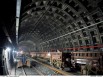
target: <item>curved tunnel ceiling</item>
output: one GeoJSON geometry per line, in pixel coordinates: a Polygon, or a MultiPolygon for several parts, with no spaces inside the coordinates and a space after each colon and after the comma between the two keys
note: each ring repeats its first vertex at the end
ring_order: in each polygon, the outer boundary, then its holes
{"type": "MultiPolygon", "coordinates": [[[[98,23],[103,21],[103,7],[101,3],[103,3],[103,1],[101,0],[32,0],[32,1],[27,3],[21,10],[22,11],[21,16],[21,21],[19,31],[19,42],[23,41],[29,44],[27,41],[28,40],[29,40],[36,44],[39,50],[46,50],[63,48],[68,47],[76,47],[88,45],[93,45],[102,44],[103,42],[103,23],[98,23]],[[95,24],[97,25],[92,25],[95,24]],[[64,37],[59,37],[62,36],[64,37]]],[[[22,3],[23,5],[23,0],[22,3]]]]}

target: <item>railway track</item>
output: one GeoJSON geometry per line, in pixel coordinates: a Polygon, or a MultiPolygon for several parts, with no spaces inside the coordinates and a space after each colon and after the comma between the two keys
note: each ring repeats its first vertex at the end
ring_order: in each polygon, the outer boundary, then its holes
{"type": "Polygon", "coordinates": [[[33,69],[36,70],[36,73],[37,71],[39,75],[45,75],[41,72],[39,71],[41,70],[39,70],[33,66],[33,69]]]}
{"type": "Polygon", "coordinates": [[[22,68],[23,74],[26,75],[27,75],[27,74],[24,69],[22,66],[22,68]]]}
{"type": "Polygon", "coordinates": [[[43,75],[57,75],[54,71],[45,66],[41,65],[40,63],[34,62],[32,62],[36,64],[36,67],[35,68],[39,70],[43,75]]]}
{"type": "MultiPolygon", "coordinates": [[[[29,57],[29,59],[30,59],[35,62],[39,64],[36,65],[40,64],[42,66],[41,68],[42,70],[42,67],[46,67],[47,68],[52,71],[52,75],[74,75],[71,73],[69,73],[61,70],[53,67],[47,64],[45,64],[41,62],[36,60],[29,57]]],[[[50,73],[46,74],[47,75],[50,73]]],[[[48,71],[47,70],[47,72],[48,72],[48,71]]]]}
{"type": "Polygon", "coordinates": [[[33,68],[25,67],[17,68],[16,71],[16,75],[21,75],[25,76],[30,75],[45,75],[38,70],[38,69],[33,66],[31,67],[33,68]]]}
{"type": "Polygon", "coordinates": [[[26,67],[22,67],[16,68],[16,72],[15,75],[23,75],[24,76],[31,75],[35,76],[33,75],[43,75],[41,76],[46,75],[73,75],[73,74],[63,71],[59,69],[57,69],[51,66],[38,61],[29,57],[29,58],[31,62],[31,68],[24,66],[26,67]]]}
{"type": "Polygon", "coordinates": [[[15,75],[20,76],[20,75],[24,75],[23,69],[21,68],[16,68],[15,71],[15,75]]]}

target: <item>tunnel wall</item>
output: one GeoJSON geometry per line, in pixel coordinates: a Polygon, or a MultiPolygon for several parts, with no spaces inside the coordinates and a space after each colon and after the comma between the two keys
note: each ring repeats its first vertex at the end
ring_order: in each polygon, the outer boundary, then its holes
{"type": "Polygon", "coordinates": [[[3,48],[2,59],[3,70],[3,74],[6,75],[10,75],[11,71],[11,70],[13,67],[14,61],[13,63],[13,58],[12,51],[7,51],[4,49],[3,48]]]}

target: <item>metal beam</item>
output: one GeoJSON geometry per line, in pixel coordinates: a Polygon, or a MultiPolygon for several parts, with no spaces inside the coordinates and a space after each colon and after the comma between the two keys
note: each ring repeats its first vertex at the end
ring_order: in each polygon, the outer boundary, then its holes
{"type": "Polygon", "coordinates": [[[99,22],[86,27],[73,31],[68,33],[55,38],[44,42],[40,43],[41,44],[55,40],[68,35],[74,33],[75,33],[84,29],[94,26],[98,24],[103,23],[103,21],[101,21],[99,22]]]}
{"type": "Polygon", "coordinates": [[[21,4],[21,0],[17,0],[16,9],[16,42],[18,45],[18,36],[19,24],[20,14],[21,4]]]}

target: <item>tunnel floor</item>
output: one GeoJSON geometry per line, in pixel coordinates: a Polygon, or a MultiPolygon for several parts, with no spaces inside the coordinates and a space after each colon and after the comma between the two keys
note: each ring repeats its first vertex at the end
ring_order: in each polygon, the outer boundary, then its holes
{"type": "MultiPolygon", "coordinates": [[[[17,67],[18,60],[19,61],[17,57],[15,60],[15,62],[14,67],[12,69],[10,74],[13,75],[40,75],[40,73],[35,67],[35,62],[34,64],[32,63],[31,67],[25,66],[23,66],[17,67]]],[[[31,62],[32,62],[32,61],[31,60],[31,62]]]]}
{"type": "MultiPolygon", "coordinates": [[[[30,75],[34,76],[32,75],[48,75],[46,76],[53,75],[57,75],[55,76],[59,75],[63,75],[53,70],[49,69],[49,68],[38,63],[34,61],[32,60],[34,59],[29,59],[31,63],[31,65],[29,68],[28,66],[18,67],[17,66],[18,59],[14,59],[16,60],[15,63],[15,64],[11,70],[10,74],[13,75],[17,75],[17,76],[21,75],[25,76],[30,75]]],[[[68,73],[68,74],[73,75],[80,75],[80,73],[78,72],[73,72],[75,73],[69,72],[68,73]]]]}

